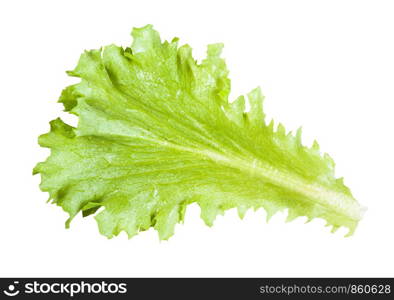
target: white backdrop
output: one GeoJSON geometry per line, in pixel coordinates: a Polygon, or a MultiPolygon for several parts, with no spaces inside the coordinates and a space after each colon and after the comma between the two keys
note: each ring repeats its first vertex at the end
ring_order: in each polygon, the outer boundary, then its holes
{"type": "Polygon", "coordinates": [[[0,222],[0,276],[394,276],[394,198],[393,187],[394,39],[394,1],[285,1],[281,0],[263,1],[75,1],[0,1],[1,119],[0,175],[1,179],[0,222]],[[248,212],[244,220],[240,221],[234,210],[219,217],[212,228],[207,228],[199,217],[199,207],[188,207],[185,224],[177,226],[176,233],[169,241],[159,242],[156,232],[152,230],[142,233],[130,240],[123,234],[111,240],[99,235],[94,219],[77,217],[68,231],[63,227],[67,216],[60,208],[45,203],[47,195],[38,189],[40,177],[31,175],[34,164],[47,158],[48,150],[37,146],[37,136],[49,130],[48,122],[60,115],[71,123],[76,121],[62,113],[62,105],[55,103],[62,89],[74,81],[63,72],[73,69],[82,51],[113,43],[125,46],[131,43],[130,32],[133,26],[139,27],[151,23],[166,40],[176,36],[193,47],[195,56],[201,60],[208,43],[225,42],[224,54],[230,70],[233,98],[260,85],[266,97],[265,108],[268,117],[284,123],[291,130],[303,125],[305,144],[317,138],[323,151],[328,152],[337,163],[337,176],[344,176],[355,197],[368,209],[354,236],[344,239],[345,229],[331,235],[321,219],[306,224],[302,218],[285,224],[286,213],[276,215],[267,225],[264,211],[248,212]]]}

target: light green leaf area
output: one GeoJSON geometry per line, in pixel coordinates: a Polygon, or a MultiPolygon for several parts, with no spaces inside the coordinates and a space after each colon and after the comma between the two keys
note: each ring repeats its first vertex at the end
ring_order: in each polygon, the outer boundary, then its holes
{"type": "Polygon", "coordinates": [[[167,239],[173,235],[175,225],[183,221],[187,205],[197,203],[201,209],[201,217],[210,227],[217,216],[232,208],[236,208],[241,218],[248,209],[264,208],[268,217],[287,209],[289,221],[301,215],[308,219],[323,218],[334,230],[342,226],[347,227],[351,235],[362,215],[362,209],[343,182],[334,176],[334,163],[328,155],[321,155],[318,144],[308,148],[301,144],[301,130],[295,134],[287,133],[282,125],[266,124],[262,106],[263,97],[259,88],[233,101],[229,101],[230,83],[225,62],[220,56],[222,44],[209,45],[206,58],[200,63],[196,62],[188,45],[178,46],[178,40],[162,42],[157,32],[149,25],[132,31],[133,41],[131,48],[124,48],[113,45],[83,53],[76,68],[68,75],[79,77],[82,81],[63,90],[60,101],[68,112],[78,116],[78,126],[74,128],[57,119],[51,122],[50,132],[39,137],[39,144],[52,150],[50,156],[35,167],[34,173],[41,173],[41,189],[49,193],[52,202],[62,207],[70,216],[67,225],[80,211],[85,216],[94,214],[101,233],[110,238],[124,231],[130,237],[153,226],[158,231],[160,239],[167,239]],[[245,101],[250,103],[250,111],[245,111],[245,101]]]}

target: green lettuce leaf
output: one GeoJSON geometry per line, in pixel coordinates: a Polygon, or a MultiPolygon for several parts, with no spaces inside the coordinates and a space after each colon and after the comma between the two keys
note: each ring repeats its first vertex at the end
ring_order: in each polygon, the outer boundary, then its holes
{"type": "Polygon", "coordinates": [[[150,25],[132,30],[133,46],[125,48],[110,45],[98,50],[85,51],[81,56],[77,67],[67,74],[81,78],[80,82],[64,89],[59,100],[68,112],[79,117],[77,128],[66,124],[60,119],[52,120],[50,132],[39,137],[39,145],[50,148],[51,153],[45,162],[38,163],[33,172],[42,174],[41,190],[49,193],[51,202],[62,207],[69,215],[68,224],[81,211],[84,217],[94,213],[101,233],[110,238],[124,230],[130,237],[153,226],[158,232],[160,239],[168,239],[174,232],[175,225],[184,219],[186,208],[190,203],[197,203],[201,209],[201,217],[210,227],[218,214],[235,207],[242,218],[248,209],[265,208],[268,218],[277,212],[287,209],[289,221],[301,215],[308,219],[323,218],[335,230],[341,226],[347,227],[352,235],[362,214],[362,209],[342,180],[335,177],[333,160],[326,154],[321,155],[317,142],[310,149],[301,144],[301,129],[295,135],[286,132],[282,124],[266,123],[262,106],[263,98],[259,87],[247,94],[247,101],[243,96],[229,102],[230,82],[225,62],[220,56],[223,44],[209,45],[206,58],[199,64],[192,58],[192,50],[188,45],[178,46],[178,39],[162,42],[157,32],[150,25]],[[245,101],[250,103],[250,111],[245,111],[245,101]]]}

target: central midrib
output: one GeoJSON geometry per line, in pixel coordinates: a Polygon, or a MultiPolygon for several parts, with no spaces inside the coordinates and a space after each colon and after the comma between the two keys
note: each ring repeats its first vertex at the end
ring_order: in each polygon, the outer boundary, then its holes
{"type": "Polygon", "coordinates": [[[151,141],[159,144],[162,146],[174,149],[180,151],[192,153],[208,158],[213,161],[223,165],[238,169],[249,174],[262,178],[266,182],[276,185],[295,192],[315,201],[321,205],[329,208],[356,221],[360,220],[362,216],[362,209],[358,203],[351,197],[342,193],[330,190],[320,185],[309,183],[304,179],[294,174],[287,173],[277,169],[266,163],[256,159],[250,161],[236,157],[226,156],[220,153],[210,150],[199,150],[194,148],[177,145],[166,141],[164,142],[148,139],[151,141]]]}

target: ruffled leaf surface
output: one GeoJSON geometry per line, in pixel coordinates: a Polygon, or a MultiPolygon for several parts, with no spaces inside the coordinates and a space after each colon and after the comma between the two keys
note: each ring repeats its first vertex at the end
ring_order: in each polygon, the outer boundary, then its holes
{"type": "Polygon", "coordinates": [[[51,201],[62,207],[70,216],[66,225],[80,212],[85,216],[94,214],[101,233],[110,238],[124,231],[131,237],[139,232],[153,227],[158,231],[160,239],[168,239],[174,232],[175,225],[183,221],[187,205],[197,203],[201,209],[201,217],[207,225],[212,225],[216,216],[231,208],[237,208],[241,218],[248,209],[265,208],[268,218],[279,211],[288,209],[288,220],[305,215],[308,219],[323,218],[334,230],[342,226],[347,227],[351,235],[362,215],[362,209],[342,180],[335,177],[333,160],[326,154],[322,155],[316,142],[310,149],[301,144],[301,129],[294,135],[287,132],[282,125],[267,124],[263,108],[263,97],[259,88],[253,90],[245,97],[241,96],[234,101],[229,101],[230,83],[225,62],[220,56],[222,44],[209,45],[206,58],[200,63],[196,62],[188,45],[178,47],[178,39],[162,42],[157,32],[150,25],[132,30],[133,42],[131,47],[124,48],[113,45],[83,53],[76,68],[67,74],[80,78],[80,83],[64,88],[60,100],[67,112],[77,115],[79,120],[76,129],[59,119],[51,122],[50,132],[39,137],[39,144],[52,150],[50,156],[35,167],[34,173],[41,173],[41,189],[49,193],[51,201]],[[245,101],[250,103],[250,111],[245,111],[245,101]]]}

